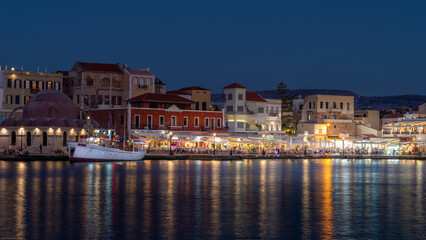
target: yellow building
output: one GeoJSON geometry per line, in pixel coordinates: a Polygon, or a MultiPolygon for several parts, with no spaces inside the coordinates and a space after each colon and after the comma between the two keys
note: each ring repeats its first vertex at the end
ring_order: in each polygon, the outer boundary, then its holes
{"type": "Polygon", "coordinates": [[[0,122],[9,117],[14,110],[15,112],[12,116],[12,118],[18,118],[22,116],[22,107],[29,101],[32,96],[42,90],[49,89],[53,89],[61,91],[63,86],[63,77],[61,73],[34,72],[21,70],[17,70],[13,68],[7,69],[8,68],[2,69],[0,66],[0,95],[2,100],[0,103],[0,122]]]}
{"type": "Polygon", "coordinates": [[[190,97],[186,97],[195,102],[192,104],[191,109],[194,110],[208,110],[210,109],[211,99],[211,91],[208,89],[203,88],[198,86],[195,86],[191,87],[187,87],[177,90],[173,91],[169,91],[168,93],[182,95],[183,97],[190,96],[190,97]]]}

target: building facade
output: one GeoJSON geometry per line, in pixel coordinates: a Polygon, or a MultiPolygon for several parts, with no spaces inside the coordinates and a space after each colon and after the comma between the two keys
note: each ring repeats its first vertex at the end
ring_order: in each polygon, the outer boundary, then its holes
{"type": "Polygon", "coordinates": [[[168,92],[168,93],[181,95],[182,97],[190,96],[190,98],[194,103],[191,107],[192,110],[203,110],[205,111],[210,109],[211,101],[211,91],[208,89],[203,88],[198,86],[194,86],[192,87],[188,87],[182,88],[178,90],[168,92]]]}
{"type": "Polygon", "coordinates": [[[120,136],[128,137],[132,130],[142,130],[153,131],[164,130],[178,132],[201,132],[224,131],[223,121],[224,115],[222,111],[214,111],[192,110],[191,106],[194,102],[186,98],[181,97],[175,94],[156,94],[148,93],[133,98],[129,100],[131,106],[126,108],[101,109],[91,110],[91,117],[99,122],[100,125],[105,128],[114,128],[120,136]]]}
{"type": "Polygon", "coordinates": [[[372,128],[376,130],[381,130],[380,117],[380,112],[377,110],[359,110],[354,112],[354,122],[358,124],[362,124],[372,128]]]}
{"type": "Polygon", "coordinates": [[[57,90],[62,91],[63,82],[62,81],[62,73],[33,72],[20,70],[15,70],[14,68],[1,70],[0,67],[0,95],[1,99],[0,108],[0,122],[10,117],[14,118],[18,118],[22,117],[22,109],[32,96],[42,90],[54,89],[57,90]],[[12,111],[14,113],[11,117],[12,111]]]}
{"type": "Polygon", "coordinates": [[[281,103],[278,101],[270,100],[268,101],[255,92],[247,92],[247,88],[237,83],[233,83],[223,88],[223,91],[225,98],[221,108],[225,111],[225,126],[232,132],[245,132],[260,133],[268,131],[269,132],[281,133],[281,103]]]}
{"type": "Polygon", "coordinates": [[[305,102],[302,111],[300,120],[297,126],[297,134],[305,134],[319,136],[332,136],[339,137],[353,135],[355,131],[354,118],[354,96],[322,95],[310,95],[305,98],[305,102]]]}

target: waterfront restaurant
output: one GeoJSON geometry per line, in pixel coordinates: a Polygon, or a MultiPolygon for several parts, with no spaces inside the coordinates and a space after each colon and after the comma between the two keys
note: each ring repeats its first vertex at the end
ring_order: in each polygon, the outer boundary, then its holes
{"type": "Polygon", "coordinates": [[[420,118],[418,119],[401,119],[398,121],[392,122],[384,125],[382,129],[382,134],[383,138],[395,138],[401,140],[402,149],[406,152],[416,152],[420,149],[421,152],[426,151],[426,118],[420,118]]]}

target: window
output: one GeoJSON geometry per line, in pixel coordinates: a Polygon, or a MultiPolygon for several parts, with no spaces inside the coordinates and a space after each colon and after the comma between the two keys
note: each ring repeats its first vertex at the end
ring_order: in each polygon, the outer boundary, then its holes
{"type": "Polygon", "coordinates": [[[238,100],[243,100],[243,94],[238,94],[238,100]]]}
{"type": "Polygon", "coordinates": [[[323,102],[320,102],[320,108],[323,109],[323,102]]]}
{"type": "Polygon", "coordinates": [[[333,102],[333,109],[336,109],[337,107],[336,102],[333,102]]]}
{"type": "Polygon", "coordinates": [[[107,78],[105,78],[101,80],[101,87],[109,87],[110,83],[110,80],[107,78]]]}
{"type": "Polygon", "coordinates": [[[43,146],[47,146],[47,134],[48,133],[44,132],[43,133],[42,139],[43,137],[42,142],[43,146]]]}
{"type": "Polygon", "coordinates": [[[86,80],[87,86],[93,86],[93,79],[89,78],[86,80]]]}
{"type": "Polygon", "coordinates": [[[14,131],[12,131],[11,136],[11,145],[16,145],[16,132],[14,131]]]}
{"type": "Polygon", "coordinates": [[[217,128],[221,128],[221,120],[219,117],[217,120],[217,128]]]}
{"type": "Polygon", "coordinates": [[[110,104],[109,97],[110,96],[105,96],[105,105],[109,105],[110,104]]]}
{"type": "Polygon", "coordinates": [[[77,104],[81,103],[80,102],[80,95],[77,95],[77,99],[75,100],[77,100],[77,104]]]}
{"type": "Polygon", "coordinates": [[[316,102],[313,102],[313,109],[317,108],[316,107],[316,102]]]}
{"type": "Polygon", "coordinates": [[[138,83],[138,78],[136,77],[132,77],[132,83],[133,85],[137,85],[138,83]]]}
{"type": "Polygon", "coordinates": [[[343,102],[341,102],[340,105],[340,109],[343,109],[343,102]]]}
{"type": "Polygon", "coordinates": [[[65,131],[63,133],[63,146],[67,146],[67,135],[65,131]]]}
{"type": "Polygon", "coordinates": [[[244,106],[237,106],[237,111],[239,112],[243,112],[244,110],[244,106]]]}
{"type": "Polygon", "coordinates": [[[210,125],[213,130],[215,127],[215,121],[214,120],[216,119],[212,118],[211,119],[211,124],[210,125]]]}
{"type": "Polygon", "coordinates": [[[26,135],[26,142],[27,146],[31,146],[31,132],[27,132],[26,135]]]}
{"type": "Polygon", "coordinates": [[[159,119],[159,126],[164,126],[164,116],[160,116],[159,119]]]}
{"type": "Polygon", "coordinates": [[[310,112],[307,116],[308,121],[312,120],[311,119],[311,115],[310,112]]]}
{"type": "Polygon", "coordinates": [[[56,82],[54,84],[55,86],[55,90],[60,90],[60,82],[56,82]]]}
{"type": "Polygon", "coordinates": [[[171,126],[177,126],[176,117],[177,116],[172,116],[171,119],[171,126]]]}
{"type": "Polygon", "coordinates": [[[84,95],[83,99],[84,97],[84,104],[87,105],[88,105],[88,100],[89,102],[88,97],[88,95],[84,95]]]}
{"type": "Polygon", "coordinates": [[[232,94],[228,94],[228,100],[232,100],[232,94]]]}
{"type": "Polygon", "coordinates": [[[310,101],[309,103],[309,109],[313,108],[312,107],[312,105],[310,101]]]}
{"type": "Polygon", "coordinates": [[[152,127],[152,115],[148,115],[147,118],[147,125],[148,129],[151,129],[152,127]]]}
{"type": "Polygon", "coordinates": [[[207,110],[207,103],[206,102],[202,102],[202,110],[207,110]]]}
{"type": "Polygon", "coordinates": [[[14,88],[22,88],[21,81],[20,79],[16,79],[14,83],[14,88]]]}
{"type": "Polygon", "coordinates": [[[200,118],[196,117],[194,119],[194,127],[199,127],[199,119],[200,118]]]}
{"type": "Polygon", "coordinates": [[[184,117],[183,120],[183,125],[184,127],[188,127],[188,117],[184,117]]]}
{"type": "Polygon", "coordinates": [[[36,83],[36,81],[30,81],[31,89],[35,90],[37,88],[36,83]]]}
{"type": "Polygon", "coordinates": [[[117,105],[122,105],[122,98],[123,97],[119,96],[117,98],[117,105]]]}
{"type": "Polygon", "coordinates": [[[12,88],[12,79],[7,79],[7,88],[12,88]]]}
{"type": "Polygon", "coordinates": [[[237,122],[237,128],[244,128],[244,122],[237,122]]]}
{"type": "Polygon", "coordinates": [[[158,107],[158,103],[149,103],[149,108],[157,108],[158,107]]]}
{"type": "Polygon", "coordinates": [[[96,103],[96,96],[95,95],[91,95],[91,103],[90,101],[91,105],[95,105],[96,103]]]}
{"type": "Polygon", "coordinates": [[[27,89],[31,88],[30,87],[30,81],[29,80],[25,80],[24,88],[27,89]]]}
{"type": "Polygon", "coordinates": [[[98,97],[98,104],[102,105],[103,103],[103,96],[102,95],[98,95],[97,99],[98,97]]]}
{"type": "Polygon", "coordinates": [[[20,95],[16,95],[15,98],[15,104],[20,104],[20,95]]]}
{"type": "Polygon", "coordinates": [[[259,107],[258,109],[258,113],[264,113],[264,108],[263,107],[259,107]]]}
{"type": "Polygon", "coordinates": [[[226,111],[229,112],[233,112],[233,106],[227,106],[227,107],[226,111]]]}
{"type": "Polygon", "coordinates": [[[347,103],[347,110],[350,110],[350,105],[351,104],[347,103]]]}
{"type": "Polygon", "coordinates": [[[123,125],[124,123],[124,117],[122,114],[120,117],[120,124],[123,125]]]}
{"type": "Polygon", "coordinates": [[[195,110],[199,110],[199,102],[196,102],[195,109],[195,110]]]}
{"type": "Polygon", "coordinates": [[[0,113],[0,123],[4,121],[5,120],[4,115],[3,113],[0,113]]]}
{"type": "Polygon", "coordinates": [[[9,104],[13,104],[13,102],[12,95],[7,95],[6,98],[6,103],[9,104]]]}
{"type": "Polygon", "coordinates": [[[207,118],[205,118],[205,127],[208,128],[209,126],[209,119],[207,118]]]}
{"type": "Polygon", "coordinates": [[[113,106],[114,105],[116,104],[116,96],[112,96],[111,102],[113,106]]]}
{"type": "Polygon", "coordinates": [[[140,115],[135,115],[135,128],[140,128],[140,115]]]}
{"type": "Polygon", "coordinates": [[[48,81],[50,82],[47,82],[47,86],[46,89],[52,89],[52,82],[48,81]]]}

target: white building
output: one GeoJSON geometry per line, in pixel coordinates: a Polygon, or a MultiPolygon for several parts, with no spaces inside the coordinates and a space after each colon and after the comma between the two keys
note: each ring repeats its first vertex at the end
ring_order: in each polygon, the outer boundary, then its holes
{"type": "Polygon", "coordinates": [[[222,106],[225,111],[225,125],[229,130],[231,132],[254,132],[252,133],[265,132],[280,133],[281,129],[281,104],[280,100],[271,99],[267,100],[262,97],[258,94],[254,92],[247,92],[247,88],[237,83],[234,83],[223,88],[225,99],[222,106]]]}

